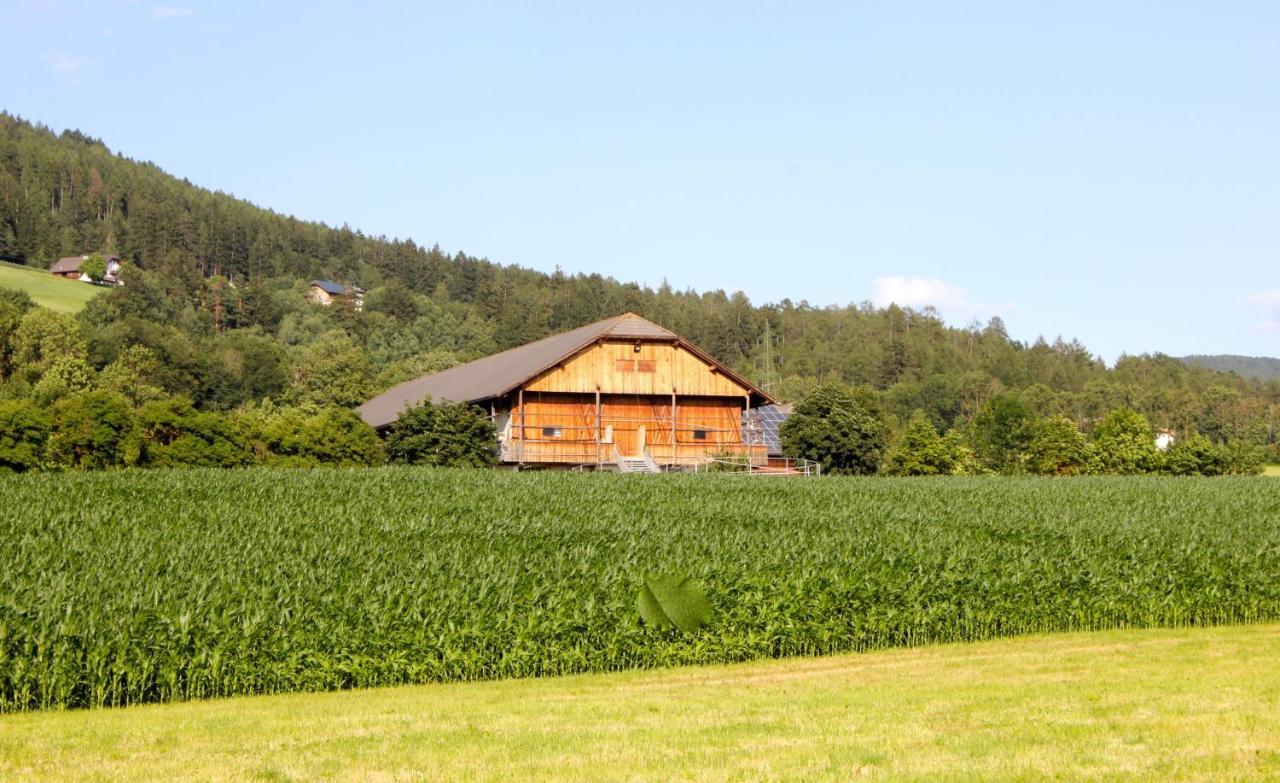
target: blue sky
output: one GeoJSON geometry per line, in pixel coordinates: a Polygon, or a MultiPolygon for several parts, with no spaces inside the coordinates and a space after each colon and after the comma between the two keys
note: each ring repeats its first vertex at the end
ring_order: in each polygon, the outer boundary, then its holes
{"type": "Polygon", "coordinates": [[[1280,354],[1280,2],[854,3],[454,3],[446,4],[195,2],[5,2],[0,9],[7,47],[0,61],[0,108],[57,128],[77,127],[131,157],[153,160],[171,173],[283,212],[546,270],[589,271],[678,288],[744,290],[754,301],[883,302],[936,306],[954,324],[999,314],[1018,339],[1077,337],[1103,356],[1145,352],[1280,354]]]}

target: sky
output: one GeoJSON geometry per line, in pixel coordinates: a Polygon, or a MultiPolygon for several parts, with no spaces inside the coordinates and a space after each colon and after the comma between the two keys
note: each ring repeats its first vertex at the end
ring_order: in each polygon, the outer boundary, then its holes
{"type": "Polygon", "coordinates": [[[595,272],[656,286],[745,292],[754,302],[871,303],[932,306],[956,326],[998,315],[1016,340],[1076,338],[1110,361],[1125,352],[1280,354],[1280,2],[782,2],[303,3],[4,0],[0,4],[0,109],[58,129],[76,127],[131,158],[153,161],[174,175],[288,214],[547,271],[595,272]]]}

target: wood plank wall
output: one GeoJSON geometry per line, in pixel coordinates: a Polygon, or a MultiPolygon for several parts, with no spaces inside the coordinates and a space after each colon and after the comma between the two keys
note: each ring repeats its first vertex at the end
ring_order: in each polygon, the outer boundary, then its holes
{"type": "Polygon", "coordinates": [[[712,454],[743,451],[741,419],[746,399],[677,396],[674,434],[670,395],[601,395],[600,418],[597,424],[594,395],[533,392],[525,390],[523,417],[517,405],[511,412],[511,440],[505,453],[521,454],[525,463],[553,462],[581,464],[613,461],[613,446],[626,455],[638,455],[647,449],[660,464],[693,464],[712,454]]]}

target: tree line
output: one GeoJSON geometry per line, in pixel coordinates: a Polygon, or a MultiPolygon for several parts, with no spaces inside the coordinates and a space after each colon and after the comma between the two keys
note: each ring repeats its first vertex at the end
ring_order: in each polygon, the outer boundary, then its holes
{"type": "Polygon", "coordinates": [[[1220,447],[1233,441],[1274,451],[1280,415],[1280,380],[1255,381],[1159,355],[1124,356],[1110,369],[1077,341],[1058,338],[1025,343],[1012,339],[999,318],[961,328],[948,327],[934,312],[860,304],[826,308],[789,300],[755,305],[740,293],[649,288],[597,275],[549,274],[286,216],[168,175],[153,164],[128,159],[83,133],[52,130],[0,113],[0,257],[39,267],[72,253],[109,253],[122,258],[124,286],[98,296],[76,317],[48,313],[12,297],[0,300],[0,400],[28,401],[48,415],[64,400],[91,392],[120,393],[135,410],[162,399],[182,399],[196,412],[231,415],[260,406],[347,409],[396,383],[625,311],[636,312],[683,335],[784,401],[800,400],[825,383],[866,390],[881,411],[888,441],[897,442],[918,414],[938,432],[969,432],[993,400],[1014,396],[1040,419],[1063,417],[1089,438],[1113,410],[1128,409],[1184,439],[1198,433],[1220,447]],[[303,295],[313,277],[366,288],[364,307],[310,305],[303,295]]]}
{"type": "Polygon", "coordinates": [[[917,409],[902,427],[894,428],[874,389],[822,384],[811,390],[779,429],[786,455],[819,462],[827,473],[855,475],[933,476],[938,475],[1024,474],[1058,476],[1099,474],[1116,475],[1158,474],[1211,476],[1260,474],[1267,453],[1264,447],[1236,437],[1216,442],[1198,431],[1160,443],[1156,431],[1144,415],[1123,406],[1109,411],[1087,434],[1072,419],[1060,413],[1040,414],[1022,394],[1008,391],[988,399],[970,422],[941,434],[923,411],[917,409]]]}

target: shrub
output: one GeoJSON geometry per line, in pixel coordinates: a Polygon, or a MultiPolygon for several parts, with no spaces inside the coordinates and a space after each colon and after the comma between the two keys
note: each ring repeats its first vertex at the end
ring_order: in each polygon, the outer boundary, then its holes
{"type": "Polygon", "coordinates": [[[918,475],[944,475],[956,473],[960,464],[952,443],[940,436],[923,411],[917,410],[903,431],[897,443],[889,450],[882,470],[889,475],[909,476],[918,475]]]}
{"type": "Polygon", "coordinates": [[[42,461],[44,448],[50,429],[49,417],[44,409],[27,400],[0,401],[0,469],[21,472],[39,467],[42,461]]]}
{"type": "Polygon", "coordinates": [[[1009,474],[1022,472],[1025,468],[1028,449],[1035,430],[1036,419],[1033,410],[1015,393],[1006,393],[991,398],[981,408],[971,423],[970,432],[975,454],[985,467],[996,472],[1009,474]]]}
{"type": "Polygon", "coordinates": [[[141,448],[137,420],[127,399],[116,392],[99,390],[61,400],[53,408],[53,431],[48,442],[48,455],[52,463],[74,469],[95,469],[131,466],[137,463],[141,448]]]}
{"type": "Polygon", "coordinates": [[[1034,433],[1028,445],[1028,468],[1031,472],[1044,475],[1079,475],[1088,471],[1092,457],[1091,450],[1088,443],[1073,421],[1061,414],[1036,423],[1033,428],[1034,433]]]}
{"type": "Polygon", "coordinates": [[[824,474],[871,474],[877,471],[885,446],[886,435],[883,422],[843,386],[832,384],[823,384],[816,387],[799,403],[780,429],[784,452],[788,456],[812,460],[821,464],[824,474]]]}
{"type": "Polygon", "coordinates": [[[1160,454],[1155,445],[1154,432],[1147,419],[1135,411],[1121,408],[1111,411],[1094,430],[1093,440],[1095,459],[1101,472],[1116,474],[1148,473],[1156,471],[1160,465],[1160,454]]]}
{"type": "Polygon", "coordinates": [[[1206,437],[1196,432],[1186,437],[1176,440],[1163,455],[1164,471],[1174,475],[1197,475],[1210,476],[1219,475],[1224,471],[1223,456],[1219,449],[1206,437]]]}
{"type": "Polygon", "coordinates": [[[387,457],[394,463],[445,466],[484,467],[495,463],[497,443],[495,428],[485,412],[475,406],[463,403],[432,404],[428,402],[402,412],[388,434],[386,445],[387,457]]]}
{"type": "Polygon", "coordinates": [[[203,466],[212,467],[232,467],[250,464],[255,460],[243,436],[223,414],[196,411],[184,397],[149,402],[139,410],[138,415],[142,448],[139,464],[150,467],[203,466]]]}
{"type": "Polygon", "coordinates": [[[296,466],[308,466],[326,464],[354,466],[380,464],[385,461],[383,446],[376,432],[352,411],[341,407],[304,407],[279,409],[268,421],[263,434],[270,462],[296,466]]]}

